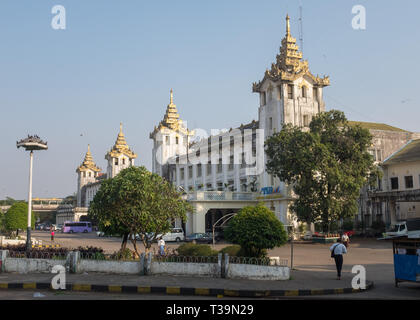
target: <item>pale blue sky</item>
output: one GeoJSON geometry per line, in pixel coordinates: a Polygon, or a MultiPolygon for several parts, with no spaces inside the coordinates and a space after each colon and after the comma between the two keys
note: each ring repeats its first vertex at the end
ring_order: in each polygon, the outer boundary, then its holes
{"type": "MultiPolygon", "coordinates": [[[[287,11],[291,17],[292,34],[299,39],[298,26],[299,0],[166,1],[44,0],[1,0],[0,5],[0,105],[1,111],[0,138],[0,199],[7,197],[27,198],[28,154],[16,147],[16,140],[34,132],[49,142],[49,149],[35,154],[33,188],[35,197],[65,196],[76,192],[77,177],[75,170],[82,160],[89,142],[95,162],[106,171],[105,153],[113,146],[122,121],[127,142],[137,154],[136,165],[145,165],[151,170],[151,142],[149,134],[162,118],[169,100],[170,87],[174,89],[174,98],[182,119],[187,120],[190,128],[229,128],[257,119],[258,97],[252,93],[252,82],[261,80],[265,70],[274,61],[285,32],[285,16],[287,11]],[[51,29],[52,7],[59,4],[66,8],[67,30],[51,29]]],[[[315,1],[303,0],[304,59],[308,59],[312,74],[330,75],[331,85],[324,90],[327,109],[342,109],[351,120],[382,122],[412,131],[420,131],[419,91],[420,22],[417,16],[420,9],[419,1],[348,0],[342,1],[333,0],[315,1]],[[357,32],[351,28],[352,7],[357,4],[365,5],[367,13],[367,30],[357,32]]]]}

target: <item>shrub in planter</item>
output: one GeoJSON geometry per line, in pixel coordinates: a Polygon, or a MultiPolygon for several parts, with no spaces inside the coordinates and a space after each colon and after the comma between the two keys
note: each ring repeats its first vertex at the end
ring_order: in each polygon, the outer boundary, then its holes
{"type": "Polygon", "coordinates": [[[277,218],[274,213],[262,204],[258,204],[257,206],[250,206],[242,208],[237,215],[233,217],[225,231],[226,238],[233,243],[242,246],[244,256],[261,258],[266,256],[268,249],[281,246],[287,242],[287,234],[282,223],[277,218]]]}
{"type": "Polygon", "coordinates": [[[230,245],[220,250],[219,253],[222,253],[223,255],[226,253],[230,256],[242,256],[241,246],[237,245],[230,245]]]}
{"type": "Polygon", "coordinates": [[[218,252],[212,249],[209,245],[203,244],[186,243],[178,247],[177,251],[179,255],[184,256],[214,256],[218,254],[218,252]]]}

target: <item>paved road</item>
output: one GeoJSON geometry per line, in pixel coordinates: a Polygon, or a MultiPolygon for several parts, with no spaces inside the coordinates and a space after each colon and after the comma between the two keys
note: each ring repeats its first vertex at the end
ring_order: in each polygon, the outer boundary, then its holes
{"type": "MultiPolygon", "coordinates": [[[[420,284],[412,283],[401,283],[399,288],[394,287],[394,277],[392,247],[392,243],[373,239],[354,239],[350,245],[348,253],[344,258],[343,277],[350,278],[354,275],[351,272],[353,265],[363,265],[366,269],[366,278],[375,282],[375,288],[371,291],[354,295],[337,295],[336,298],[379,299],[420,299],[420,284]]],[[[291,273],[292,277],[307,279],[311,278],[326,279],[334,279],[335,275],[334,271],[335,269],[333,261],[330,257],[329,249],[330,244],[300,244],[294,243],[293,248],[294,253],[293,260],[293,265],[294,269],[291,273]]],[[[120,239],[116,238],[98,238],[95,233],[87,234],[64,234],[58,233],[55,242],[64,246],[74,248],[81,246],[94,246],[101,247],[108,252],[113,252],[119,249],[120,245],[120,239]]],[[[290,256],[291,248],[290,244],[286,244],[285,246],[268,251],[270,256],[278,256],[281,258],[289,260],[289,267],[291,260],[290,256]]],[[[43,240],[45,244],[50,243],[48,232],[36,231],[33,236],[43,240]]],[[[220,249],[227,244],[217,244],[215,249],[220,249]]],[[[179,245],[172,243],[167,246],[171,248],[175,248],[179,245]]],[[[330,299],[333,296],[323,297],[318,297],[330,299]]],[[[144,249],[140,244],[140,250],[144,249]]]]}

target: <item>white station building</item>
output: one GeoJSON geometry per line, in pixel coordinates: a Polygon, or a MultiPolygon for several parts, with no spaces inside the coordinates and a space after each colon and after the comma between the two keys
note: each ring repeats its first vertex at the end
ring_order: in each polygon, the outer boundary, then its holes
{"type": "Polygon", "coordinates": [[[173,93],[171,89],[170,101],[163,119],[149,136],[153,140],[152,163],[152,171],[166,178],[187,193],[187,197],[194,207],[194,213],[189,213],[184,227],[187,234],[198,232],[211,232],[214,223],[225,215],[235,212],[246,205],[253,205],[262,200],[266,206],[273,211],[280,221],[287,225],[296,225],[288,207],[292,199],[291,190],[285,184],[266,172],[263,144],[267,137],[280,130],[284,124],[290,123],[306,130],[313,116],[326,110],[323,98],[323,87],[330,85],[329,78],[315,76],[309,71],[308,62],[303,60],[295,39],[290,32],[290,20],[286,16],[286,33],[281,43],[280,51],[270,69],[266,71],[262,80],[253,84],[253,92],[259,93],[258,121],[253,121],[236,129],[193,142],[194,132],[190,131],[180,119],[177,108],[173,100],[173,93]]]}

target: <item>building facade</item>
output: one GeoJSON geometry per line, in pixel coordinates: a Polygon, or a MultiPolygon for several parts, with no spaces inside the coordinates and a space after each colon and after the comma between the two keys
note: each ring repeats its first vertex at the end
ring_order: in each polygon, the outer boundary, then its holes
{"type": "Polygon", "coordinates": [[[264,141],[275,132],[280,131],[284,124],[289,123],[298,126],[305,130],[314,116],[326,110],[323,98],[323,88],[330,84],[329,77],[314,76],[309,70],[308,61],[302,59],[302,55],[290,30],[290,18],[286,16],[286,32],[281,44],[280,51],[270,69],[266,71],[262,80],[252,85],[252,90],[259,95],[258,120],[228,131],[191,143],[194,133],[184,126],[177,109],[173,102],[173,91],[171,90],[170,101],[163,119],[149,136],[153,141],[152,160],[152,171],[164,177],[189,194],[189,199],[194,203],[196,214],[190,215],[186,227],[186,233],[210,231],[213,222],[224,215],[238,210],[242,207],[262,201],[274,212],[280,221],[287,225],[295,224],[288,208],[292,199],[290,189],[285,184],[265,171],[264,141]]]}
{"type": "Polygon", "coordinates": [[[409,141],[383,161],[381,165],[383,176],[377,189],[368,191],[368,197],[371,203],[372,210],[371,215],[373,219],[384,221],[387,226],[393,225],[397,222],[406,220],[410,218],[416,218],[420,217],[420,139],[414,139],[409,141]]]}

